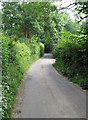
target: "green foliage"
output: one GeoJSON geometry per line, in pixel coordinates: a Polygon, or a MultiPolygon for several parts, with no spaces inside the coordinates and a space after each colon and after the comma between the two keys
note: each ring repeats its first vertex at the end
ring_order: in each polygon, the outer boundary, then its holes
{"type": "Polygon", "coordinates": [[[88,18],[87,20],[82,22],[81,28],[80,32],[83,34],[87,35],[88,33],[88,18]]]}
{"type": "MultiPolygon", "coordinates": [[[[8,3],[3,3],[3,12],[2,16],[3,30],[13,38],[15,36],[16,36],[15,41],[16,41],[18,36],[18,38],[23,37],[25,37],[31,40],[28,40],[31,42],[33,37],[36,35],[41,38],[43,39],[38,39],[38,41],[42,41],[45,45],[47,50],[45,51],[47,52],[51,52],[53,43],[57,42],[57,40],[60,35],[61,30],[63,30],[64,26],[65,25],[67,21],[66,21],[68,17],[68,14],[64,13],[58,14],[58,11],[56,7],[50,3],[48,2],[33,2],[35,3],[29,2],[25,2],[20,4],[18,3],[14,3],[6,2],[8,3]]],[[[34,39],[33,39],[34,41],[36,40],[34,39]]]]}
{"type": "Polygon", "coordinates": [[[0,26],[2,22],[2,20],[1,22],[2,14],[0,10],[0,26]]]}
{"type": "MultiPolygon", "coordinates": [[[[52,48],[53,50],[53,55],[56,59],[56,62],[54,66],[63,73],[63,74],[68,76],[70,80],[75,82],[76,83],[77,83],[85,89],[88,89],[88,67],[87,69],[88,63],[88,43],[86,35],[73,35],[78,33],[79,28],[78,30],[79,25],[74,22],[72,22],[69,18],[67,13],[62,13],[58,14],[58,9],[49,2],[25,2],[21,3],[15,2],[3,2],[2,17],[3,29],[6,35],[7,34],[11,37],[6,36],[2,34],[0,38],[2,41],[2,61],[3,59],[2,68],[2,74],[3,96],[3,110],[2,112],[3,118],[9,118],[13,106],[14,100],[14,96],[16,95],[18,87],[24,74],[24,73],[31,64],[44,54],[44,48],[46,53],[47,52],[51,52],[52,48]],[[68,31],[62,32],[60,32],[65,30],[65,29],[68,31]],[[73,34],[70,33],[75,33],[73,34]],[[44,47],[45,44],[45,48],[44,47]]],[[[81,33],[86,34],[87,34],[86,30],[87,30],[86,24],[84,23],[83,22],[81,33]]],[[[83,12],[83,8],[85,10],[84,13],[86,13],[85,4],[81,4],[82,11],[79,13],[83,12]]],[[[0,19],[1,17],[1,12],[0,14],[0,19]]],[[[1,20],[0,23],[1,25],[1,20]]]]}
{"type": "Polygon", "coordinates": [[[42,43],[40,43],[40,56],[43,56],[44,54],[44,44],[42,43]]]}
{"type": "Polygon", "coordinates": [[[39,41],[40,41],[44,43],[46,47],[45,46],[46,52],[51,52],[52,48],[54,43],[56,43],[60,35],[60,33],[64,28],[64,27],[67,23],[68,18],[68,14],[66,13],[62,13],[58,14],[58,11],[56,7],[49,2],[27,2],[19,3],[15,2],[11,3],[9,2],[5,2],[4,4],[3,2],[2,17],[3,29],[7,34],[13,38],[15,36],[16,36],[15,41],[18,40],[17,37],[20,38],[24,37],[28,38],[30,42],[32,42],[32,38],[35,42],[36,39],[33,38],[35,35],[39,38],[39,37],[43,39],[42,40],[40,39],[36,40],[39,41]]]}
{"type": "Polygon", "coordinates": [[[67,22],[67,24],[65,26],[66,30],[74,34],[78,34],[80,30],[81,25],[76,22],[74,22],[69,19],[67,22]]]}
{"type": "Polygon", "coordinates": [[[19,68],[23,74],[24,72],[28,67],[30,63],[30,59],[31,55],[30,57],[31,52],[30,54],[30,48],[25,45],[27,44],[23,43],[20,43],[18,40],[17,42],[13,42],[13,50],[15,53],[15,59],[14,57],[16,64],[20,65],[19,66],[19,68]],[[25,66],[25,67],[22,66],[26,65],[25,66]]]}
{"type": "MultiPolygon", "coordinates": [[[[14,103],[14,98],[16,94],[20,83],[21,83],[21,79],[23,78],[24,73],[31,64],[40,57],[40,49],[41,49],[39,43],[35,42],[32,42],[29,46],[29,41],[25,39],[21,38],[17,41],[13,41],[13,39],[11,39],[8,37],[2,34],[2,36],[0,38],[2,41],[2,62],[3,60],[2,65],[2,79],[3,93],[3,97],[2,102],[3,100],[2,111],[2,117],[5,118],[10,118],[11,111],[14,103]]],[[[44,47],[42,43],[40,43],[42,47],[44,47]]],[[[44,52],[42,48],[42,50],[42,55],[44,52]]]]}
{"type": "Polygon", "coordinates": [[[88,89],[88,70],[87,66],[88,62],[88,55],[87,57],[88,50],[86,44],[87,46],[87,36],[85,35],[79,35],[79,36],[71,34],[72,33],[66,32],[62,32],[62,34],[61,39],[58,40],[58,44],[57,44],[55,49],[53,50],[53,54],[55,58],[56,56],[56,62],[54,66],[70,79],[70,80],[79,84],[82,88],[87,89],[88,89]]]}
{"type": "Polygon", "coordinates": [[[79,1],[75,2],[75,6],[76,6],[75,10],[77,10],[77,11],[80,16],[81,20],[82,20],[88,17],[88,1],[80,2],[82,1],[78,2],[79,1]],[[82,14],[85,14],[85,17],[82,17],[82,14]]]}
{"type": "Polygon", "coordinates": [[[24,2],[20,4],[16,2],[5,2],[4,4],[3,2],[3,7],[2,22],[4,25],[3,29],[7,32],[10,36],[14,34],[15,35],[21,36],[20,35],[18,31],[22,32],[21,33],[21,35],[23,35],[23,33],[26,38],[31,38],[35,33],[38,34],[43,33],[45,31],[50,29],[51,28],[46,25],[49,24],[49,18],[50,14],[53,14],[53,11],[56,11],[56,7],[52,5],[50,4],[52,3],[46,2],[24,2]]]}

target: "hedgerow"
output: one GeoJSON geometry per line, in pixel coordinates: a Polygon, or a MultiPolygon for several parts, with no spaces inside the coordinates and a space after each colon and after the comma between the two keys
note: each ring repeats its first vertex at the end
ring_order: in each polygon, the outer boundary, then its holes
{"type": "Polygon", "coordinates": [[[64,75],[68,76],[69,80],[73,81],[73,82],[78,84],[84,89],[88,89],[88,66],[87,68],[88,64],[88,53],[87,40],[87,36],[85,35],[78,35],[80,36],[72,34],[69,32],[62,32],[62,34],[61,39],[58,40],[58,44],[53,46],[55,47],[55,48],[52,53],[53,53],[54,58],[56,58],[56,63],[53,65],[57,68],[56,69],[61,71],[64,75]]]}
{"type": "Polygon", "coordinates": [[[1,38],[0,38],[2,41],[2,81],[3,91],[3,95],[2,102],[3,100],[2,107],[2,118],[10,118],[12,107],[13,109],[14,99],[16,94],[19,86],[21,82],[21,80],[23,77],[24,73],[31,64],[40,57],[40,44],[36,42],[32,42],[29,44],[28,40],[21,38],[18,40],[14,40],[13,38],[11,39],[8,37],[2,34],[1,38]]]}
{"type": "Polygon", "coordinates": [[[43,56],[44,54],[44,44],[42,43],[40,43],[40,56],[43,56]]]}

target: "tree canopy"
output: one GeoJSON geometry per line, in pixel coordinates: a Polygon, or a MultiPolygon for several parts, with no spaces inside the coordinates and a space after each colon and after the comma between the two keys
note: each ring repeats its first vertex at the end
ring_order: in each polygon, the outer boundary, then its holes
{"type": "MultiPolygon", "coordinates": [[[[17,36],[18,37],[25,37],[29,39],[30,39],[29,41],[31,42],[31,39],[33,35],[35,35],[39,37],[43,43],[47,44],[48,48],[52,49],[51,45],[49,44],[53,44],[56,43],[61,34],[61,31],[65,30],[69,31],[74,34],[77,34],[81,32],[83,33],[88,30],[84,30],[88,27],[81,27],[81,25],[76,22],[74,22],[69,18],[69,14],[65,12],[63,12],[59,13],[57,7],[49,2],[25,2],[21,3],[17,2],[3,2],[2,17],[3,30],[11,37],[13,35],[17,36]],[[80,28],[85,29],[81,31],[80,28]]],[[[74,2],[68,6],[60,9],[66,9],[70,7],[71,5],[75,5],[75,8],[77,12],[78,10],[78,15],[82,16],[80,15],[83,13],[86,15],[85,18],[87,17],[87,2],[74,2]]],[[[87,22],[84,23],[87,25],[87,22]]],[[[87,32],[84,33],[87,34],[87,32]]],[[[39,38],[38,41],[40,40],[39,38]]]]}

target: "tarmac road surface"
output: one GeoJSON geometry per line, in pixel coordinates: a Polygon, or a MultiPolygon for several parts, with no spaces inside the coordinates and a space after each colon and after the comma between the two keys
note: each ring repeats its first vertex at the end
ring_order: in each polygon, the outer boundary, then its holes
{"type": "Polygon", "coordinates": [[[80,89],[80,88],[69,81],[55,70],[52,65],[52,55],[50,54],[44,54],[44,56],[33,64],[28,70],[26,75],[24,79],[25,81],[24,97],[21,110],[20,118],[86,118],[86,92],[80,89]]]}

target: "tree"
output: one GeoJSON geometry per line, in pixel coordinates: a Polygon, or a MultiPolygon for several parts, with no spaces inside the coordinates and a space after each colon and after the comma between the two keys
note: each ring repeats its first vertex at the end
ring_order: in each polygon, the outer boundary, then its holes
{"type": "Polygon", "coordinates": [[[86,20],[87,21],[83,21],[81,27],[81,33],[86,35],[87,33],[88,35],[88,21],[86,20]]]}
{"type": "Polygon", "coordinates": [[[80,13],[80,18],[82,20],[88,17],[88,1],[84,1],[86,2],[75,2],[75,4],[76,8],[75,8],[78,12],[79,15],[80,13]],[[81,15],[84,14],[85,14],[85,17],[82,17],[81,15]]]}
{"type": "Polygon", "coordinates": [[[3,5],[2,14],[3,12],[2,17],[3,30],[7,32],[9,35],[14,34],[14,29],[17,24],[17,16],[19,4],[15,2],[3,2],[2,7],[3,5]]]}
{"type": "Polygon", "coordinates": [[[3,22],[4,30],[10,35],[14,33],[11,31],[22,31],[20,32],[24,33],[25,37],[27,38],[31,37],[29,38],[31,39],[32,34],[38,34],[48,30],[50,30],[50,26],[47,24],[49,24],[50,14],[52,14],[54,10],[55,11],[56,11],[56,7],[47,2],[40,2],[34,3],[30,2],[26,3],[25,2],[21,4],[17,3],[13,4],[15,3],[3,3],[3,22]]]}
{"type": "MultiPolygon", "coordinates": [[[[41,41],[44,42],[47,47],[48,51],[50,50],[51,52],[52,45],[58,38],[58,32],[60,31],[60,27],[63,28],[58,23],[59,21],[57,20],[57,23],[55,20],[55,14],[58,14],[57,8],[49,2],[34,2],[36,3],[30,2],[25,2],[20,4],[18,3],[14,4],[16,5],[9,3],[4,3],[3,6],[3,21],[4,31],[8,33],[7,34],[11,35],[9,36],[15,35],[19,37],[24,37],[29,38],[30,43],[32,39],[31,39],[33,35],[38,36],[39,39],[37,40],[39,41],[41,37],[41,41]],[[6,17],[7,15],[7,21],[6,19],[5,15],[6,17]],[[16,10],[15,8],[16,6],[16,10]]],[[[57,17],[58,20],[59,18],[61,22],[61,20],[59,16],[57,15],[58,19],[57,17]]]]}
{"type": "Polygon", "coordinates": [[[67,24],[65,26],[66,30],[74,34],[79,34],[81,25],[76,22],[73,22],[70,18],[67,22],[67,24]]]}
{"type": "Polygon", "coordinates": [[[75,16],[76,14],[77,19],[75,19],[79,22],[86,21],[86,25],[85,30],[87,35],[88,35],[87,31],[88,27],[88,20],[86,20],[88,17],[88,1],[85,0],[81,2],[80,0],[80,2],[77,0],[73,1],[67,6],[63,7],[62,8],[60,4],[59,12],[60,11],[67,10],[73,8],[73,6],[76,13],[75,16]]]}
{"type": "MultiPolygon", "coordinates": [[[[70,2],[68,6],[62,7],[61,8],[62,4],[60,6],[58,10],[61,11],[65,10],[65,11],[70,9],[73,8],[77,11],[79,16],[80,16],[80,21],[88,17],[88,1],[86,0],[85,0],[81,2],[78,2],[81,0],[77,1],[79,0],[74,0],[76,1],[72,1],[71,4],[70,2]],[[82,14],[86,15],[84,16],[86,17],[83,16],[82,18],[82,14]]],[[[61,1],[62,1],[63,0],[61,0],[61,1]]]]}

